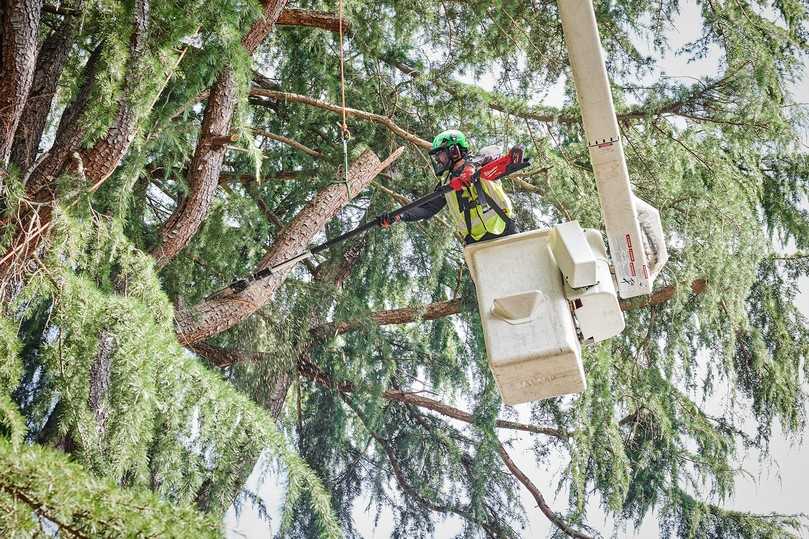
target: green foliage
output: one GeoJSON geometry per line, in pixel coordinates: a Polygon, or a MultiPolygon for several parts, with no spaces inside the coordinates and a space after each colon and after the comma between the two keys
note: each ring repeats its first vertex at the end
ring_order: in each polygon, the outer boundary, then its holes
{"type": "MultiPolygon", "coordinates": [[[[118,223],[88,213],[80,215],[64,212],[57,219],[59,225],[47,270],[33,276],[17,300],[23,316],[32,316],[31,309],[42,308],[44,297],[52,304],[46,336],[36,351],[41,380],[38,399],[57,400],[58,427],[51,433],[44,429],[37,436],[56,445],[74,445],[73,456],[95,474],[122,484],[151,489],[167,499],[184,504],[193,503],[221,517],[243,486],[234,482],[234,472],[266,448],[285,465],[290,483],[287,494],[292,504],[304,490],[323,535],[333,537],[340,535],[329,509],[329,497],[311,471],[288,446],[265,413],[180,348],[172,332],[173,309],[160,289],[150,258],[130,245],[118,223]]],[[[32,423],[41,425],[46,417],[32,423]]]]}
{"type": "Polygon", "coordinates": [[[6,434],[15,448],[19,446],[25,431],[25,423],[17,408],[10,397],[13,390],[19,383],[22,376],[22,363],[19,357],[20,342],[17,338],[17,329],[14,324],[4,318],[0,318],[0,433],[6,434]]]}
{"type": "Polygon", "coordinates": [[[702,502],[678,489],[673,489],[671,503],[663,507],[661,511],[662,521],[661,525],[662,537],[703,537],[712,538],[735,537],[795,537],[795,532],[799,532],[802,527],[800,519],[794,516],[773,514],[755,517],[748,513],[724,510],[716,506],[702,502]]]}
{"type": "Polygon", "coordinates": [[[0,505],[4,509],[0,513],[0,533],[7,537],[50,536],[56,529],[60,537],[187,537],[222,537],[221,523],[210,517],[203,516],[186,504],[178,506],[161,501],[156,495],[142,489],[121,489],[112,480],[94,478],[79,464],[72,462],[61,452],[35,446],[15,450],[7,440],[0,438],[0,505]]]}

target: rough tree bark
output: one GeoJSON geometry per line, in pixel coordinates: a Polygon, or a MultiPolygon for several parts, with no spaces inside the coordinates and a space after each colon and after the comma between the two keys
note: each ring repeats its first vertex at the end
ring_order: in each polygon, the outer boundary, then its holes
{"type": "MultiPolygon", "coordinates": [[[[307,9],[285,8],[281,13],[277,21],[278,26],[299,26],[317,28],[333,32],[339,32],[340,17],[332,13],[307,9]]],[[[350,34],[351,26],[349,20],[343,19],[342,24],[342,30],[344,34],[350,34]]]]}
{"type": "MultiPolygon", "coordinates": [[[[226,330],[243,320],[268,302],[291,269],[289,268],[251,283],[243,291],[207,300],[189,309],[176,313],[176,322],[178,340],[184,344],[191,344],[202,340],[226,330]]],[[[272,266],[302,253],[314,236],[349,200],[348,191],[345,185],[333,184],[321,190],[279,235],[271,248],[259,264],[256,271],[272,266]]],[[[404,149],[400,148],[381,163],[373,151],[367,150],[349,167],[348,179],[351,193],[358,193],[368,185],[372,179],[397,158],[404,149]]]]}
{"type": "Polygon", "coordinates": [[[148,34],[149,8],[149,0],[138,0],[134,7],[134,27],[130,42],[128,66],[124,81],[123,91],[118,103],[118,109],[115,121],[104,137],[90,149],[81,153],[86,178],[96,186],[108,178],[118,166],[127,152],[136,133],[139,117],[135,95],[143,75],[146,39],[148,34]]]}
{"type": "MultiPolygon", "coordinates": [[[[37,34],[39,28],[42,0],[0,0],[0,23],[2,27],[0,46],[0,166],[5,167],[8,163],[15,131],[21,117],[29,92],[33,78],[37,51],[37,34]]],[[[3,187],[0,183],[0,193],[3,187]]]]}
{"type": "Polygon", "coordinates": [[[118,348],[114,334],[104,329],[100,335],[96,357],[90,370],[90,381],[89,406],[95,415],[97,432],[102,433],[106,430],[108,413],[107,396],[111,380],[112,358],[118,348]]]}
{"type": "Polygon", "coordinates": [[[82,83],[74,97],[61,116],[54,139],[54,143],[47,153],[30,172],[26,184],[26,190],[29,198],[37,202],[46,202],[54,195],[48,187],[58,175],[71,155],[78,149],[85,132],[81,120],[90,102],[100,67],[103,50],[103,44],[99,44],[91,53],[82,72],[82,83]]]}
{"type": "MultiPolygon", "coordinates": [[[[57,85],[69,54],[80,23],[80,16],[66,15],[61,23],[45,40],[39,50],[32,85],[15,135],[11,152],[11,163],[26,171],[32,164],[37,154],[39,144],[46,125],[46,121],[57,89],[57,85]]],[[[81,9],[81,0],[75,9],[81,9]]]]}
{"type": "MultiPolygon", "coordinates": [[[[212,88],[206,106],[200,136],[192,160],[188,169],[187,182],[189,189],[188,195],[169,218],[161,230],[161,242],[152,252],[158,267],[163,267],[173,259],[188,243],[198,230],[210,207],[216,190],[226,150],[225,146],[212,144],[212,139],[229,135],[232,117],[238,98],[238,88],[235,72],[229,67],[225,67],[212,88]]],[[[264,15],[259,21],[255,22],[243,39],[242,43],[247,52],[251,55],[272,29],[287,0],[269,0],[265,2],[264,15]]]]}

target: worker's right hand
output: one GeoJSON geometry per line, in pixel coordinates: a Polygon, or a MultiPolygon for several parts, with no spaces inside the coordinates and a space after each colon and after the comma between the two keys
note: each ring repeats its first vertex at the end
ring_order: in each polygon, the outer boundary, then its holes
{"type": "Polygon", "coordinates": [[[449,184],[454,191],[460,191],[473,183],[475,168],[471,165],[466,165],[460,173],[450,179],[449,184]]]}
{"type": "Polygon", "coordinates": [[[388,228],[393,224],[400,221],[401,217],[400,215],[396,215],[392,216],[391,214],[387,213],[380,215],[377,219],[378,226],[384,229],[388,228]]]}

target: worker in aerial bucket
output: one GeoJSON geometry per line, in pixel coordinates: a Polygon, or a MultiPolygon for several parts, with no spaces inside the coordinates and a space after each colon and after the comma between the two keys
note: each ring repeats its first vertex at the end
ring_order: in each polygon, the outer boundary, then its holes
{"type": "Polygon", "coordinates": [[[454,188],[443,196],[395,216],[383,215],[378,221],[381,228],[388,228],[392,223],[400,221],[411,222],[431,218],[447,205],[457,230],[467,244],[494,239],[516,233],[517,229],[513,219],[514,212],[512,204],[504,190],[500,181],[473,181],[476,168],[494,159],[496,150],[484,151],[479,156],[469,157],[469,144],[464,134],[457,130],[447,130],[438,134],[433,140],[430,155],[434,172],[440,178],[444,175],[443,183],[448,183],[454,188]]]}

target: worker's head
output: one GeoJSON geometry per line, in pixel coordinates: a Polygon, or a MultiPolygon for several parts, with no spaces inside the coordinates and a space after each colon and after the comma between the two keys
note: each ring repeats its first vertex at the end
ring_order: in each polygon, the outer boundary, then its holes
{"type": "Polygon", "coordinates": [[[447,130],[440,133],[433,139],[432,148],[429,153],[432,161],[433,169],[436,175],[440,175],[451,169],[466,156],[469,150],[469,144],[465,136],[461,131],[455,130],[447,130]]]}

